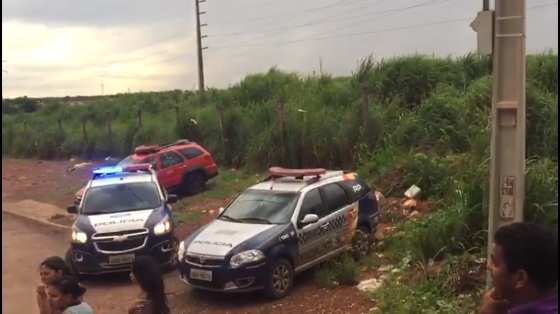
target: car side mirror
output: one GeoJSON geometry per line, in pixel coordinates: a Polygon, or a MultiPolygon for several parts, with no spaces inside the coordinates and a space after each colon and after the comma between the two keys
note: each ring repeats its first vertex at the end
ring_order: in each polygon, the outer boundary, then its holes
{"type": "Polygon", "coordinates": [[[319,220],[319,217],[315,214],[306,214],[302,220],[300,222],[301,226],[315,223],[319,220]]]}
{"type": "Polygon", "coordinates": [[[73,214],[77,214],[78,210],[77,211],[77,207],[76,205],[72,205],[67,207],[67,212],[73,214]]]}
{"type": "Polygon", "coordinates": [[[167,203],[172,204],[177,202],[178,200],[178,196],[174,194],[168,194],[167,199],[167,203]]]}
{"type": "Polygon", "coordinates": [[[218,211],[218,214],[222,214],[224,212],[225,208],[224,207],[220,207],[218,211]]]}

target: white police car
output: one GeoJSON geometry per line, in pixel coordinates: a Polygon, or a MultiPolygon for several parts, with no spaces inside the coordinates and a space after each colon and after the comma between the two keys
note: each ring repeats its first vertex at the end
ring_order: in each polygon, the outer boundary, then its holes
{"type": "Polygon", "coordinates": [[[178,252],[180,277],[183,281],[195,288],[215,291],[238,292],[263,289],[270,297],[280,298],[288,294],[292,286],[294,275],[346,251],[352,250],[357,257],[367,254],[376,228],[379,211],[377,200],[372,192],[355,174],[321,169],[287,169],[272,167],[268,179],[247,189],[226,207],[215,220],[198,230],[180,244],[178,252]]]}
{"type": "Polygon", "coordinates": [[[86,186],[80,204],[68,207],[68,212],[79,214],[72,228],[71,246],[65,258],[76,274],[93,274],[123,271],[129,271],[136,256],[143,255],[153,256],[159,263],[166,265],[176,265],[177,240],[173,236],[173,221],[169,204],[177,200],[176,195],[167,195],[157,179],[155,172],[146,163],[125,167],[108,167],[94,170],[92,178],[86,186]]]}

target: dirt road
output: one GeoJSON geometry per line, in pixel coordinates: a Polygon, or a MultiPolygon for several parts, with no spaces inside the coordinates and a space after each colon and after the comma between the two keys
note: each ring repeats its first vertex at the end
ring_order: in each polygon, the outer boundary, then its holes
{"type": "MultiPolygon", "coordinates": [[[[35,300],[34,290],[38,282],[38,264],[46,257],[53,255],[63,256],[68,246],[69,241],[67,233],[57,231],[4,214],[2,214],[2,313],[38,313],[35,300]]],[[[129,281],[127,274],[121,274],[87,279],[84,284],[88,289],[84,299],[99,313],[125,313],[127,308],[131,304],[138,293],[137,287],[129,281]]],[[[182,292],[185,288],[174,273],[167,273],[165,277],[168,292],[172,293],[178,289],[182,292]]]]}

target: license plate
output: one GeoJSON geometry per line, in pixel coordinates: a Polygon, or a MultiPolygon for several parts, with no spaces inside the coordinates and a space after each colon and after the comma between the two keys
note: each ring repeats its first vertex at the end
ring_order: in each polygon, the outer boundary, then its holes
{"type": "Polygon", "coordinates": [[[212,271],[195,269],[191,269],[190,272],[190,278],[193,279],[211,282],[212,280],[212,271]]]}
{"type": "Polygon", "coordinates": [[[125,254],[121,255],[115,255],[109,256],[109,264],[128,264],[133,262],[134,260],[134,254],[125,254]]]}

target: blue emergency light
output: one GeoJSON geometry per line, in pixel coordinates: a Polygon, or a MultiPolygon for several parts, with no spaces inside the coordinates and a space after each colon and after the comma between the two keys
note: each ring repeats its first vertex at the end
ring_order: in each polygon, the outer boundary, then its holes
{"type": "Polygon", "coordinates": [[[104,167],[93,170],[93,175],[108,175],[113,174],[122,173],[123,171],[122,167],[116,166],[112,167],[104,167]]]}

